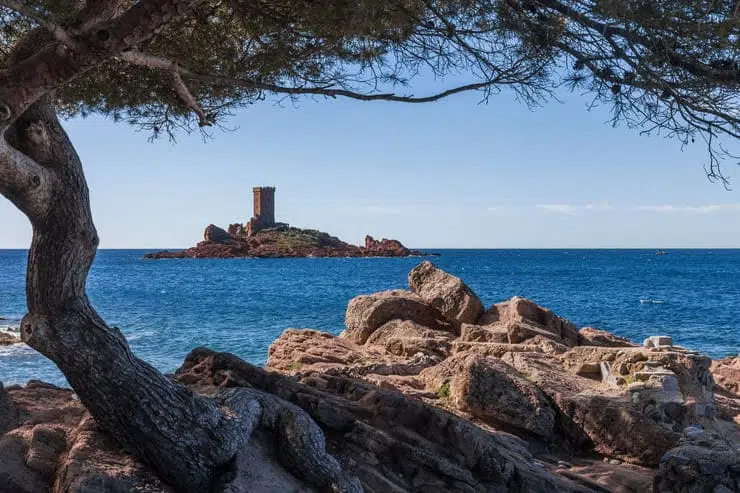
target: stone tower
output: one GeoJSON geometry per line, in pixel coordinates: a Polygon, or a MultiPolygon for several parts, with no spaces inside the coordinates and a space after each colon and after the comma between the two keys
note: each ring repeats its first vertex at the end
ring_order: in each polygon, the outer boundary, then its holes
{"type": "Polygon", "coordinates": [[[263,229],[272,227],[276,225],[275,220],[274,201],[275,187],[253,187],[253,216],[244,227],[247,237],[263,229]]]}
{"type": "Polygon", "coordinates": [[[267,228],[273,226],[275,222],[274,201],[275,187],[253,187],[253,217],[255,221],[260,228],[267,228]]]}

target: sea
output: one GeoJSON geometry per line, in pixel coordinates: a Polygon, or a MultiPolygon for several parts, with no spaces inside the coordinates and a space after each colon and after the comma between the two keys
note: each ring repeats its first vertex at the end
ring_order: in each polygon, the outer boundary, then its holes
{"type": "MultiPolygon", "coordinates": [[[[269,345],[287,328],[312,328],[338,335],[343,329],[347,302],[356,295],[407,287],[407,274],[422,258],[392,258],[196,259],[146,260],[142,256],[152,250],[100,250],[87,280],[89,297],[100,314],[126,336],[134,352],[163,372],[174,372],[189,351],[199,346],[230,352],[254,364],[264,365],[269,345]]],[[[527,297],[578,325],[596,327],[639,342],[651,335],[671,335],[674,343],[701,351],[715,358],[740,353],[740,250],[671,250],[659,256],[655,250],[434,250],[441,255],[429,258],[435,265],[463,279],[488,306],[515,296],[527,297]]],[[[16,331],[25,310],[24,278],[27,252],[22,250],[0,250],[0,330],[16,331]]],[[[67,382],[53,363],[23,344],[0,347],[0,380],[7,385],[37,379],[61,385],[67,382]]]]}

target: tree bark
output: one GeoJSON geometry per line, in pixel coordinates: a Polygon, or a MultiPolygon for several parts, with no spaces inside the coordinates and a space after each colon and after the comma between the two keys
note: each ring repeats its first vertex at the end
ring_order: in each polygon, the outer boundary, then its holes
{"type": "Polygon", "coordinates": [[[246,426],[242,419],[230,412],[220,409],[213,400],[198,395],[171,381],[148,364],[134,356],[120,332],[107,326],[91,305],[85,291],[86,279],[98,245],[98,238],[92,219],[86,182],[80,161],[47,96],[30,106],[6,133],[5,153],[19,160],[18,168],[27,173],[0,172],[0,190],[28,216],[33,227],[33,238],[28,257],[26,294],[28,311],[21,324],[22,339],[56,364],[98,424],[125,448],[156,470],[162,478],[182,491],[208,492],[219,470],[227,466],[246,437],[240,430],[246,426]]]}

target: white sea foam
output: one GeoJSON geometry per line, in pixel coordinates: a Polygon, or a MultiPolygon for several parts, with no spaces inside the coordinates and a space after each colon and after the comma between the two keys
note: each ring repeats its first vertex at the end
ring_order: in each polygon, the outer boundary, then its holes
{"type": "Polygon", "coordinates": [[[641,299],[639,300],[641,304],[663,304],[666,302],[663,300],[643,299],[641,299]]]}

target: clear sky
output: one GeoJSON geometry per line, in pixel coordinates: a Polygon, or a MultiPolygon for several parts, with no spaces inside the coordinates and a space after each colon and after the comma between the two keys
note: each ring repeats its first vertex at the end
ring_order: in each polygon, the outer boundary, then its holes
{"type": "MultiPolygon", "coordinates": [[[[317,228],[354,243],[362,242],[365,234],[398,239],[412,247],[509,248],[636,247],[659,248],[696,247],[740,247],[740,168],[728,165],[727,174],[734,175],[738,190],[729,191],[707,180],[702,167],[705,149],[699,144],[682,151],[677,142],[609,126],[607,108],[586,111],[587,99],[574,95],[531,112],[507,93],[493,97],[486,106],[478,104],[480,96],[473,93],[423,105],[303,99],[298,105],[265,102],[243,110],[229,122],[237,131],[217,134],[213,140],[204,144],[199,135],[181,136],[175,146],[164,140],[148,144],[147,135],[96,116],[65,123],[83,160],[91,192],[93,212],[103,248],[187,248],[201,239],[205,225],[246,222],[251,215],[251,188],[255,185],[276,185],[276,219],[301,227],[317,228]]],[[[27,220],[5,199],[0,202],[0,248],[27,248],[31,232],[27,220]]]]}

